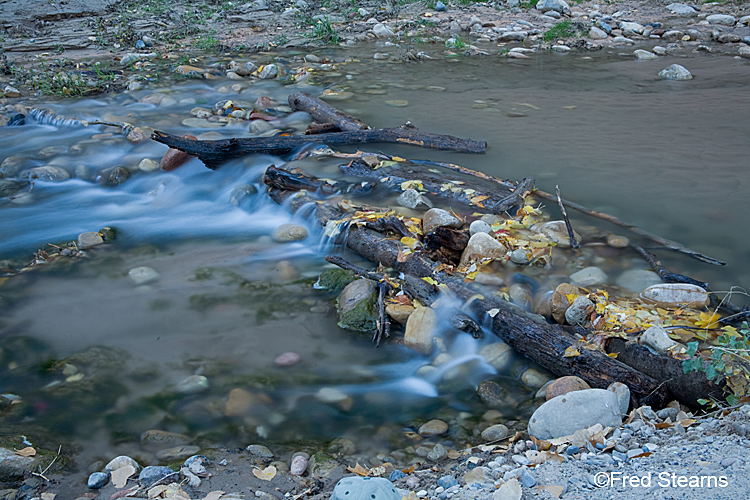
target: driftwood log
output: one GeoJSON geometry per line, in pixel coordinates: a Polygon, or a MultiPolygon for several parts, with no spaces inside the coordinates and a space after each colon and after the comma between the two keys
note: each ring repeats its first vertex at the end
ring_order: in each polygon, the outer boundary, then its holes
{"type": "Polygon", "coordinates": [[[353,116],[343,112],[306,92],[298,92],[291,94],[288,98],[288,102],[291,108],[298,111],[305,111],[320,125],[328,124],[332,126],[334,130],[354,132],[361,130],[371,129],[371,127],[353,116]]]}
{"type": "MultiPolygon", "coordinates": [[[[494,334],[525,356],[557,375],[576,375],[587,381],[592,387],[604,388],[616,380],[625,383],[631,388],[632,403],[636,405],[648,404],[658,407],[664,406],[671,397],[667,386],[658,380],[619,361],[598,350],[584,348],[577,338],[558,325],[548,323],[501,299],[489,297],[471,301],[471,310],[479,323],[490,317],[487,312],[492,310],[491,329],[494,334]],[[579,356],[565,357],[566,349],[578,346],[579,356]]],[[[486,290],[478,289],[464,283],[463,279],[434,271],[439,264],[418,252],[408,254],[405,259],[401,251],[403,244],[369,228],[358,225],[352,225],[347,228],[345,240],[346,247],[367,260],[393,269],[423,283],[422,277],[430,277],[446,285],[462,299],[467,300],[486,290]]],[[[316,212],[318,222],[323,225],[344,215],[342,211],[318,201],[316,212]]],[[[432,303],[429,298],[425,303],[432,303]]]]}

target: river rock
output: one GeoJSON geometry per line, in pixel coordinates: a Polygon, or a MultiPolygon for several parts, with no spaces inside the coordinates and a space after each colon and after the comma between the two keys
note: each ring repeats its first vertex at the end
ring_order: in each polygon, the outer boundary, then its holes
{"type": "Polygon", "coordinates": [[[613,392],[602,389],[587,389],[572,392],[553,398],[541,405],[532,415],[528,425],[528,433],[538,439],[549,440],[573,434],[576,430],[589,427],[598,423],[604,426],[619,427],[622,423],[619,400],[613,392]]]}
{"type": "Polygon", "coordinates": [[[368,279],[358,279],[346,286],[341,293],[337,300],[338,314],[339,319],[338,326],[345,329],[358,332],[369,333],[376,330],[378,314],[377,311],[377,298],[376,283],[368,279]]]}
{"type": "MultiPolygon", "coordinates": [[[[542,234],[552,241],[554,241],[557,245],[557,246],[565,248],[570,247],[570,240],[566,225],[564,221],[549,221],[544,223],[535,224],[531,229],[542,234]]],[[[578,233],[574,231],[574,236],[579,243],[581,241],[581,237],[578,233]]]]}
{"type": "Polygon", "coordinates": [[[664,328],[655,325],[648,328],[639,338],[639,343],[647,346],[662,354],[664,354],[677,345],[675,341],[670,338],[664,328]]]}
{"type": "MultiPolygon", "coordinates": [[[[165,171],[171,171],[176,169],[183,165],[189,158],[189,155],[183,151],[175,148],[169,148],[160,161],[160,168],[165,171]]],[[[196,136],[188,135],[184,135],[181,137],[197,140],[196,136]]]]}
{"type": "Polygon", "coordinates": [[[308,463],[308,458],[302,454],[298,454],[293,457],[290,467],[290,474],[294,476],[299,476],[303,475],[307,467],[308,463]]]}
{"type": "Polygon", "coordinates": [[[614,234],[609,234],[606,239],[607,243],[610,247],[617,248],[625,248],[629,246],[629,239],[625,236],[614,234]]]}
{"type": "Polygon", "coordinates": [[[407,189],[398,196],[396,201],[402,206],[412,209],[428,209],[432,207],[432,203],[428,199],[424,197],[415,189],[407,189]]]}
{"type": "Polygon", "coordinates": [[[430,354],[434,347],[433,339],[435,335],[438,321],[437,315],[433,309],[429,307],[419,307],[409,317],[406,323],[404,338],[404,344],[408,347],[424,354],[430,354]]]}
{"type": "Polygon", "coordinates": [[[424,234],[429,234],[439,227],[458,228],[462,226],[464,222],[458,217],[452,213],[442,209],[436,208],[432,208],[423,214],[422,222],[422,226],[424,234]]]}
{"type": "Polygon", "coordinates": [[[111,170],[107,176],[106,184],[110,186],[116,186],[126,181],[130,176],[129,170],[122,166],[118,166],[111,170]]]}
{"type": "Polygon", "coordinates": [[[144,158],[138,165],[138,169],[144,172],[152,172],[159,169],[160,164],[153,160],[148,158],[144,158]]]}
{"type": "Polygon", "coordinates": [[[182,460],[194,455],[200,451],[199,446],[189,445],[182,445],[180,446],[172,447],[158,451],[156,454],[156,458],[163,462],[171,462],[177,460],[182,460]]]}
{"type": "Polygon", "coordinates": [[[111,460],[105,467],[105,471],[113,471],[127,466],[132,467],[135,471],[139,471],[141,467],[134,459],[128,456],[122,455],[111,460]]]}
{"type": "Polygon", "coordinates": [[[629,408],[630,402],[630,390],[628,386],[621,382],[613,382],[607,387],[607,391],[612,392],[616,397],[618,404],[620,414],[623,415],[627,414],[629,408]]]}
{"type": "Polygon", "coordinates": [[[565,311],[565,319],[568,324],[575,326],[584,326],[589,321],[590,311],[593,311],[594,304],[591,300],[584,296],[578,296],[573,302],[565,311]]]}
{"type": "Polygon", "coordinates": [[[418,430],[418,434],[424,437],[432,437],[436,436],[441,435],[447,432],[449,427],[447,423],[441,420],[437,419],[433,419],[421,425],[418,430]]]}
{"type": "Polygon", "coordinates": [[[528,36],[528,31],[508,31],[502,33],[498,35],[498,41],[501,42],[512,42],[510,41],[523,42],[528,36]]]}
{"type": "Polygon", "coordinates": [[[702,308],[709,304],[709,295],[706,290],[696,285],[681,283],[662,283],[650,287],[644,290],[641,294],[642,298],[666,307],[679,307],[702,308]]]}
{"type": "Polygon", "coordinates": [[[137,285],[141,285],[149,283],[156,281],[159,277],[159,273],[152,268],[145,266],[141,266],[129,270],[128,275],[131,280],[137,285]]]}
{"type": "Polygon", "coordinates": [[[202,375],[192,375],[181,381],[174,386],[174,391],[181,394],[195,394],[207,390],[209,386],[208,379],[202,375]]]}
{"type": "Polygon", "coordinates": [[[684,17],[692,17],[697,15],[697,11],[692,7],[685,4],[679,3],[674,3],[667,5],[667,9],[674,14],[684,17]]]}
{"type": "Polygon", "coordinates": [[[315,284],[313,288],[326,290],[333,294],[338,294],[349,284],[358,279],[352,271],[336,268],[324,270],[320,275],[318,280],[315,284]]]}
{"type": "Polygon", "coordinates": [[[710,24],[719,25],[734,26],[738,20],[733,16],[725,14],[713,14],[706,17],[706,19],[710,24]]]}
{"type": "Polygon", "coordinates": [[[251,444],[246,447],[246,451],[248,451],[251,456],[264,460],[268,460],[273,459],[274,455],[270,449],[263,445],[255,444],[251,444]]]}
{"type": "Polygon", "coordinates": [[[743,58],[750,58],[750,46],[742,44],[738,47],[738,55],[743,58]]]}
{"type": "MultiPolygon", "coordinates": [[[[11,449],[0,447],[0,483],[12,483],[23,479],[25,473],[29,472],[36,471],[41,462],[38,455],[35,457],[26,457],[18,455],[11,449]]],[[[46,467],[46,464],[41,466],[46,467]]]]}
{"type": "Polygon", "coordinates": [[[109,472],[95,472],[89,475],[87,482],[87,487],[90,489],[100,489],[108,483],[110,476],[109,472]]]}
{"type": "Polygon", "coordinates": [[[693,78],[693,75],[684,67],[678,64],[673,64],[659,72],[659,78],[665,80],[674,80],[678,81],[689,80],[693,78]]]}
{"type": "Polygon", "coordinates": [[[503,244],[487,233],[477,233],[470,237],[467,245],[462,254],[460,262],[460,266],[465,266],[471,263],[471,261],[481,259],[495,259],[504,256],[507,250],[503,244]]]}
{"type": "Polygon", "coordinates": [[[6,85],[2,93],[2,97],[7,98],[17,98],[22,96],[21,92],[17,89],[14,87],[10,85],[6,85]]]}
{"type": "Polygon", "coordinates": [[[77,241],[77,245],[79,249],[87,249],[104,243],[102,236],[97,232],[87,232],[79,234],[77,241]]]}
{"type": "Polygon", "coordinates": [[[491,233],[491,226],[486,222],[482,220],[476,220],[471,223],[469,228],[470,236],[472,236],[477,233],[491,233]]]}
{"type": "Polygon", "coordinates": [[[274,363],[278,366],[291,366],[300,362],[301,360],[301,356],[294,352],[285,352],[278,356],[274,359],[274,363]]]}
{"type": "Polygon", "coordinates": [[[482,347],[477,353],[484,358],[486,362],[492,366],[501,374],[507,372],[513,362],[515,357],[513,349],[507,344],[503,342],[495,342],[482,347]]]}
{"type": "Polygon", "coordinates": [[[497,441],[502,439],[509,435],[509,431],[508,427],[502,424],[495,424],[482,431],[481,435],[482,439],[489,442],[493,441],[497,441]]]}
{"type": "Polygon", "coordinates": [[[563,376],[549,383],[546,387],[546,391],[545,396],[546,400],[550,400],[556,397],[570,392],[589,389],[592,388],[584,380],[576,376],[563,376]]]}
{"type": "Polygon", "coordinates": [[[565,0],[540,0],[536,5],[536,9],[544,13],[551,11],[555,11],[561,14],[566,14],[570,12],[570,8],[568,4],[565,0]]]}
{"type": "Polygon", "coordinates": [[[498,383],[489,380],[481,382],[477,388],[476,393],[484,405],[488,407],[496,407],[502,404],[504,400],[504,394],[503,390],[498,383]]]}
{"type": "Polygon", "coordinates": [[[599,267],[591,266],[570,275],[571,282],[576,286],[588,288],[595,285],[601,285],[607,282],[608,276],[599,267]]]}
{"type": "Polygon", "coordinates": [[[385,308],[387,313],[392,319],[401,324],[406,324],[407,321],[410,315],[414,312],[415,308],[413,305],[397,303],[388,303],[385,308]]]}
{"type": "Polygon", "coordinates": [[[578,296],[580,292],[578,288],[568,283],[561,283],[555,290],[550,299],[550,309],[553,319],[560,324],[565,324],[565,314],[572,302],[569,296],[573,295],[578,296]]]}
{"type": "Polygon", "coordinates": [[[264,394],[250,392],[242,388],[234,388],[229,393],[227,400],[225,404],[224,413],[225,417],[238,417],[250,415],[256,413],[261,413],[266,412],[268,406],[271,402],[270,398],[264,394]]]}
{"type": "Polygon", "coordinates": [[[634,51],[634,55],[637,60],[650,60],[658,58],[658,56],[652,52],[640,49],[638,49],[634,51]]]}
{"type": "Polygon", "coordinates": [[[11,196],[19,191],[30,184],[26,181],[19,181],[4,179],[0,179],[0,197],[7,197],[11,196]]]}
{"type": "Polygon", "coordinates": [[[544,386],[551,378],[545,374],[534,368],[527,368],[521,375],[521,382],[527,387],[535,389],[538,389],[544,386]]]}
{"type": "Polygon", "coordinates": [[[308,233],[305,227],[289,223],[283,224],[276,228],[272,236],[275,241],[280,242],[287,242],[298,241],[306,239],[308,235],[308,233]]]}
{"type": "Polygon", "coordinates": [[[638,23],[634,22],[621,22],[618,27],[622,31],[624,35],[639,35],[643,34],[644,26],[638,23]]]}
{"type": "Polygon", "coordinates": [[[174,471],[168,467],[162,466],[147,466],[140,472],[138,480],[140,486],[146,489],[149,489],[156,484],[162,481],[166,481],[167,483],[176,482],[179,476],[178,472],[174,471]]]}
{"type": "Polygon", "coordinates": [[[374,35],[378,38],[385,38],[389,37],[394,36],[394,32],[387,26],[381,23],[378,23],[373,26],[372,31],[374,35]]]}
{"type": "Polygon", "coordinates": [[[141,434],[140,441],[142,445],[167,446],[183,445],[188,443],[192,440],[189,436],[182,434],[155,429],[145,431],[141,434]]]}
{"type": "Polygon", "coordinates": [[[608,34],[604,31],[596,26],[592,26],[589,30],[589,37],[593,40],[603,40],[608,38],[608,34]]]}
{"type": "Polygon", "coordinates": [[[650,270],[636,269],[632,269],[624,272],[618,277],[615,283],[618,287],[623,288],[631,292],[638,293],[651,286],[662,283],[662,281],[658,274],[650,270]]]}
{"type": "Polygon", "coordinates": [[[388,479],[376,477],[370,477],[352,476],[340,479],[336,485],[330,498],[332,500],[353,500],[357,499],[396,500],[401,500],[401,496],[393,485],[388,479]]]}
{"type": "Polygon", "coordinates": [[[46,166],[34,167],[23,172],[22,177],[30,179],[35,179],[48,182],[60,182],[68,180],[71,176],[69,172],[62,168],[56,166],[48,165],[46,166]]]}

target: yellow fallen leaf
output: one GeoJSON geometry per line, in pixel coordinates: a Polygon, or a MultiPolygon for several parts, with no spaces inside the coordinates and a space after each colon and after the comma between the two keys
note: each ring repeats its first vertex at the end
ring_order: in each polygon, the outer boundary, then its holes
{"type": "Polygon", "coordinates": [[[401,186],[402,191],[409,190],[407,189],[412,189],[424,191],[424,187],[422,182],[417,180],[409,180],[402,182],[400,188],[401,186]]]}
{"type": "Polygon", "coordinates": [[[410,237],[402,237],[400,241],[405,245],[411,249],[413,250],[418,246],[419,242],[416,238],[410,237]]]}
{"type": "Polygon", "coordinates": [[[33,447],[26,447],[22,449],[14,452],[16,453],[14,454],[24,457],[31,457],[35,456],[37,452],[36,451],[33,447]]]}
{"type": "Polygon", "coordinates": [[[202,500],[218,500],[224,495],[224,491],[220,490],[216,490],[208,493],[202,500]]]}
{"type": "Polygon", "coordinates": [[[700,312],[700,319],[695,323],[697,327],[709,329],[714,328],[720,325],[718,321],[721,317],[718,313],[714,312],[715,313],[700,312]]]}
{"type": "Polygon", "coordinates": [[[484,206],[481,202],[489,198],[485,195],[479,195],[481,196],[476,196],[470,199],[471,203],[475,205],[480,206],[484,208],[484,206]]]}
{"type": "Polygon", "coordinates": [[[578,349],[577,349],[572,345],[565,349],[565,351],[563,357],[575,357],[580,355],[580,353],[578,349]]]}
{"type": "Polygon", "coordinates": [[[369,473],[369,469],[366,468],[357,463],[356,463],[355,467],[348,467],[347,470],[360,476],[366,477],[369,473]]]}
{"type": "Polygon", "coordinates": [[[115,470],[111,472],[111,481],[113,485],[117,488],[123,488],[126,484],[128,479],[136,472],[135,468],[131,465],[126,465],[115,470]]]}
{"type": "Polygon", "coordinates": [[[439,284],[436,280],[431,277],[423,277],[421,279],[434,286],[436,286],[439,284]]]}
{"type": "Polygon", "coordinates": [[[612,358],[615,359],[617,358],[619,353],[615,352],[611,352],[613,353],[608,353],[607,355],[612,358]]]}
{"type": "Polygon", "coordinates": [[[266,481],[272,480],[275,476],[277,472],[276,468],[273,466],[269,466],[264,469],[257,468],[253,469],[253,475],[259,479],[266,481]]]}

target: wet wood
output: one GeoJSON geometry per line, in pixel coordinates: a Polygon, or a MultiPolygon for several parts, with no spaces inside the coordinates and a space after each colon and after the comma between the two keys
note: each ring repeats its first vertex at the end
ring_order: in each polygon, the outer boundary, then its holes
{"type": "Polygon", "coordinates": [[[706,379],[705,374],[701,372],[692,372],[685,374],[682,368],[682,362],[674,358],[655,354],[646,347],[620,338],[609,338],[606,344],[607,353],[617,353],[617,359],[658,380],[662,380],[672,396],[682,403],[694,408],[702,408],[697,399],[708,399],[713,398],[720,401],[724,399],[723,390],[724,383],[718,384],[706,379]]]}
{"type": "Polygon", "coordinates": [[[443,227],[438,227],[436,230],[424,236],[424,241],[423,252],[430,258],[438,262],[443,262],[455,265],[459,264],[461,256],[468,243],[470,236],[468,230],[461,230],[443,227]]]}
{"type": "Polygon", "coordinates": [[[370,126],[362,122],[357,118],[342,111],[334,107],[322,100],[306,92],[297,92],[289,95],[288,100],[289,106],[294,110],[307,112],[314,120],[320,124],[329,124],[333,126],[332,130],[355,132],[361,130],[371,129],[370,126]]]}
{"type": "Polygon", "coordinates": [[[394,143],[469,153],[485,153],[487,143],[452,136],[423,132],[409,123],[395,128],[361,130],[353,132],[342,132],[312,135],[277,136],[267,137],[235,138],[220,140],[188,140],[178,136],[155,130],[150,137],[154,140],[197,157],[210,169],[215,169],[229,160],[252,154],[262,154],[283,155],[310,143],[333,145],[339,145],[369,143],[394,143]]]}
{"type": "Polygon", "coordinates": [[[377,179],[379,185],[398,192],[403,191],[405,186],[416,183],[421,184],[420,191],[429,197],[438,197],[451,201],[457,201],[476,208],[488,210],[498,214],[503,213],[511,207],[519,204],[519,197],[522,193],[533,189],[533,179],[526,179],[520,186],[510,183],[506,186],[493,185],[470,177],[458,179],[451,177],[429,165],[406,161],[401,161],[384,165],[378,163],[370,165],[366,157],[353,160],[340,167],[345,174],[368,179],[377,179]]]}
{"type": "MultiPolygon", "coordinates": [[[[622,227],[638,235],[656,243],[667,249],[685,254],[703,262],[714,265],[723,266],[727,264],[722,261],[685,247],[679,243],[651,233],[609,214],[595,211],[577,203],[562,199],[561,200],[565,207],[571,208],[586,215],[603,220],[622,227]]],[[[505,180],[455,164],[422,160],[421,164],[437,166],[492,182],[510,188],[514,187],[511,181],[505,180]]],[[[541,190],[535,190],[533,194],[538,197],[550,201],[556,202],[557,196],[541,190]]]]}
{"type": "Polygon", "coordinates": [[[556,185],[555,192],[558,204],[559,207],[564,220],[569,237],[569,243],[571,248],[576,249],[581,248],[577,240],[573,229],[560,194],[559,186],[556,185]]]}

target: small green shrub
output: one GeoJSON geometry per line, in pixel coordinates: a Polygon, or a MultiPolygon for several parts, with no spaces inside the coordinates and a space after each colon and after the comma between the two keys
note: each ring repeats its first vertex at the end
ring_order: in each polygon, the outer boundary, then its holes
{"type": "Polygon", "coordinates": [[[557,24],[546,32],[543,37],[544,41],[549,42],[558,39],[571,37],[575,35],[576,31],[569,21],[564,21],[557,24]]]}

